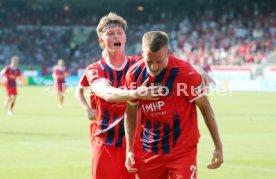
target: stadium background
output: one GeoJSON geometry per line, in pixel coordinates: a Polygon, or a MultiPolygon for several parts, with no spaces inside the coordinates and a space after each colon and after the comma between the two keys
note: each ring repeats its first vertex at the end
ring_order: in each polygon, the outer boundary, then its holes
{"type": "MultiPolygon", "coordinates": [[[[276,3],[272,0],[245,0],[241,1],[235,0],[230,1],[216,0],[128,0],[102,0],[98,1],[78,0],[0,0],[0,69],[9,64],[11,55],[20,55],[20,67],[23,72],[23,76],[19,81],[19,94],[13,117],[9,117],[4,109],[0,109],[0,178],[6,179],[21,178],[69,178],[76,179],[89,178],[90,162],[90,149],[88,136],[88,121],[73,96],[73,87],[68,89],[65,99],[65,107],[60,111],[56,106],[56,102],[49,85],[52,84],[51,71],[57,60],[62,58],[70,69],[71,76],[67,81],[68,85],[75,85],[86,66],[100,58],[101,53],[98,43],[95,29],[100,17],[111,11],[115,12],[124,17],[128,22],[126,52],[131,55],[139,55],[141,48],[141,38],[144,32],[151,30],[164,30],[170,35],[172,51],[177,55],[193,64],[212,69],[210,73],[217,82],[213,95],[210,96],[219,124],[225,151],[225,163],[221,169],[214,171],[208,171],[205,166],[210,159],[213,147],[206,128],[200,119],[201,138],[199,153],[199,177],[204,179],[225,178],[230,179],[235,178],[263,179],[276,177],[276,145],[274,141],[276,134],[276,93],[276,13],[276,3]]],[[[0,86],[0,102],[5,100],[5,90],[0,86]]]]}

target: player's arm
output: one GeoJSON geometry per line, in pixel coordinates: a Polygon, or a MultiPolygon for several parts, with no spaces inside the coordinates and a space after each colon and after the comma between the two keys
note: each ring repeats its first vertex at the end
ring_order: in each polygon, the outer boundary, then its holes
{"type": "Polygon", "coordinates": [[[55,68],[53,68],[52,77],[54,80],[57,78],[56,71],[55,73],[55,68]]]}
{"type": "Polygon", "coordinates": [[[213,78],[209,75],[207,74],[205,70],[201,67],[196,65],[192,65],[193,67],[197,72],[198,73],[200,74],[202,81],[202,82],[204,85],[205,86],[209,86],[210,83],[214,83],[215,85],[215,82],[213,78]]]}
{"type": "Polygon", "coordinates": [[[6,68],[5,68],[3,69],[2,69],[0,73],[0,77],[5,75],[6,73],[6,68]]]}
{"type": "Polygon", "coordinates": [[[136,133],[137,123],[137,104],[129,104],[128,102],[127,107],[124,120],[124,124],[126,140],[126,158],[125,165],[128,171],[132,173],[133,172],[137,172],[138,170],[137,168],[133,168],[133,166],[135,163],[133,150],[134,146],[134,142],[136,133]]]}
{"type": "Polygon", "coordinates": [[[21,78],[22,74],[21,70],[19,68],[19,71],[16,77],[17,78],[21,78]]]}
{"type": "Polygon", "coordinates": [[[86,113],[90,121],[91,120],[96,120],[96,110],[91,108],[87,102],[87,101],[84,95],[84,88],[80,85],[78,85],[75,91],[75,96],[79,102],[82,108],[86,113]]]}
{"type": "Polygon", "coordinates": [[[70,72],[68,68],[65,72],[65,75],[63,76],[67,77],[70,76],[70,72]]]}
{"type": "Polygon", "coordinates": [[[200,110],[202,114],[206,125],[210,133],[215,146],[215,149],[213,155],[212,162],[207,167],[210,169],[215,169],[220,167],[220,166],[223,162],[223,150],[222,143],[220,138],[218,129],[213,110],[208,100],[207,96],[203,96],[195,100],[196,105],[197,105],[200,110]]]}
{"type": "Polygon", "coordinates": [[[0,77],[4,75],[5,71],[3,70],[5,69],[1,70],[0,75],[0,77]]]}
{"type": "Polygon", "coordinates": [[[7,68],[6,68],[2,69],[2,71],[0,73],[0,78],[4,78],[2,79],[7,80],[6,74],[7,72],[7,68]]]}
{"type": "Polygon", "coordinates": [[[137,99],[150,100],[155,100],[159,99],[157,95],[162,95],[160,91],[158,88],[154,87],[146,87],[148,80],[147,80],[143,83],[141,87],[140,87],[136,90],[128,90],[124,89],[116,88],[110,85],[110,84],[106,79],[102,78],[100,78],[92,83],[91,86],[91,90],[98,96],[106,101],[111,102],[122,102],[129,101],[137,99]]]}

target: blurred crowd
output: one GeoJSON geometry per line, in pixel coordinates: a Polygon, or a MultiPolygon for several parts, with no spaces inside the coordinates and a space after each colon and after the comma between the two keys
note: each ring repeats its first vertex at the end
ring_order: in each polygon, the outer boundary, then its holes
{"type": "Polygon", "coordinates": [[[42,68],[42,74],[50,74],[50,69],[60,58],[65,60],[67,65],[73,70],[72,73],[75,74],[78,69],[87,66],[91,61],[95,61],[100,54],[99,48],[97,44],[96,34],[94,38],[87,37],[89,38],[83,43],[76,44],[74,41],[73,28],[63,29],[54,29],[32,28],[28,29],[12,28],[0,29],[0,60],[1,64],[8,64],[10,59],[8,57],[12,54],[18,54],[21,60],[20,64],[30,65],[30,67],[33,65],[40,65],[42,68]]]}
{"type": "Polygon", "coordinates": [[[198,65],[207,63],[215,65],[240,65],[256,63],[267,63],[266,58],[272,51],[276,49],[276,11],[263,14],[258,11],[258,6],[255,6],[255,8],[252,12],[245,7],[243,12],[235,12],[234,10],[228,9],[224,13],[216,17],[212,11],[205,10],[198,18],[193,18],[185,17],[179,24],[179,29],[171,32],[172,47],[178,55],[192,63],[198,65]]]}
{"type": "MultiPolygon", "coordinates": [[[[276,50],[276,8],[265,6],[262,7],[256,3],[251,6],[253,7],[244,6],[239,9],[231,8],[227,6],[221,6],[221,11],[215,11],[206,9],[181,16],[180,21],[175,24],[168,23],[166,24],[159,24],[156,29],[164,29],[169,33],[171,42],[171,48],[173,53],[193,64],[204,66],[207,65],[239,65],[262,64],[269,63],[267,58],[271,52],[276,50]],[[166,29],[166,26],[170,26],[173,28],[166,29]]],[[[132,32],[132,37],[136,35],[136,39],[139,39],[145,31],[153,29],[147,24],[132,32]]],[[[140,42],[135,44],[134,53],[141,52],[136,49],[141,49],[140,42]]]]}
{"type": "MultiPolygon", "coordinates": [[[[219,7],[221,10],[204,8],[203,10],[197,9],[193,11],[178,11],[160,8],[160,13],[151,13],[137,17],[125,16],[129,23],[127,31],[127,53],[131,55],[139,55],[141,52],[141,40],[143,33],[149,30],[163,30],[169,33],[171,42],[171,48],[173,53],[193,64],[202,65],[230,65],[261,64],[268,63],[267,58],[271,52],[276,49],[276,11],[268,5],[264,6],[256,3],[249,7],[233,8],[226,6],[219,7]]],[[[49,74],[52,66],[56,63],[57,59],[62,58],[71,69],[71,74],[76,74],[77,70],[85,67],[92,62],[98,60],[101,56],[101,51],[98,44],[95,27],[101,15],[92,12],[67,10],[60,11],[52,9],[35,10],[31,11],[24,9],[0,7],[0,64],[3,65],[9,63],[9,57],[17,53],[21,58],[21,64],[31,65],[41,65],[43,74],[49,74]],[[90,28],[84,32],[81,29],[85,29],[90,28]]],[[[125,14],[118,13],[123,16],[125,14]]]]}

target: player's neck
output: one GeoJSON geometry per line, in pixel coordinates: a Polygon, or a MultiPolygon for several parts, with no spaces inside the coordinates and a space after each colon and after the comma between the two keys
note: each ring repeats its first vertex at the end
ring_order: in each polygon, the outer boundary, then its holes
{"type": "Polygon", "coordinates": [[[14,69],[18,68],[17,67],[16,65],[10,64],[10,67],[14,69]]]}
{"type": "Polygon", "coordinates": [[[57,69],[62,70],[66,68],[63,66],[57,66],[57,69]]]}
{"type": "Polygon", "coordinates": [[[108,64],[116,68],[120,68],[123,67],[126,61],[126,55],[123,51],[122,53],[108,53],[106,60],[108,64]]]}

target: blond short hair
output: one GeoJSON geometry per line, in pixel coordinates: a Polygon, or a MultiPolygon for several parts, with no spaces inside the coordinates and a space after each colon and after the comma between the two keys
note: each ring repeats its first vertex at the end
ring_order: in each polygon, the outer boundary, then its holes
{"type": "Polygon", "coordinates": [[[149,50],[153,52],[157,52],[159,50],[163,47],[166,46],[168,47],[169,45],[169,39],[168,34],[162,31],[151,31],[149,32],[148,32],[143,35],[142,44],[143,48],[149,48],[149,50]]]}
{"type": "Polygon", "coordinates": [[[11,62],[15,62],[13,61],[19,62],[19,56],[15,56],[17,55],[11,57],[11,62]]]}
{"type": "Polygon", "coordinates": [[[127,24],[126,20],[122,17],[113,12],[110,12],[110,13],[102,17],[96,29],[97,31],[98,38],[99,37],[103,36],[102,35],[107,29],[110,25],[117,25],[121,26],[124,31],[127,29],[127,24]]]}

